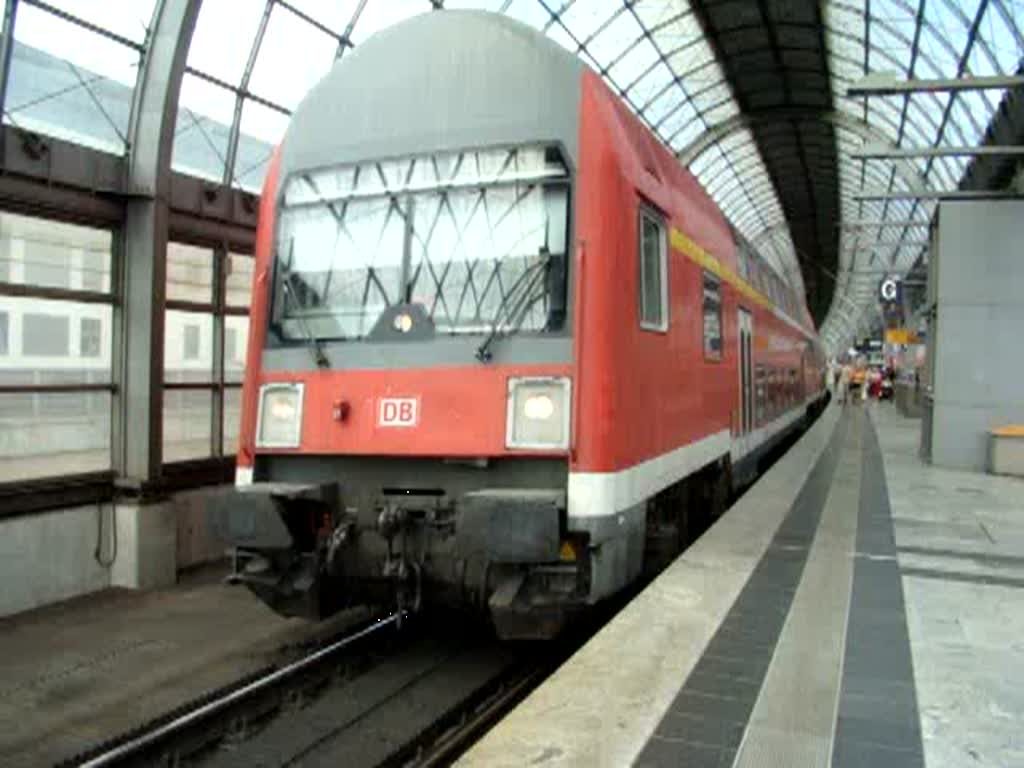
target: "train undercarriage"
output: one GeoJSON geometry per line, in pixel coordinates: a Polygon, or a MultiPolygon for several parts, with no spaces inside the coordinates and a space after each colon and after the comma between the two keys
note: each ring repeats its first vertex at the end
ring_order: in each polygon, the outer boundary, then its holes
{"type": "Polygon", "coordinates": [[[731,465],[726,456],[656,494],[636,512],[640,524],[617,535],[632,539],[623,543],[595,534],[567,516],[565,461],[508,459],[476,462],[290,456],[269,458],[259,473],[276,478],[224,491],[213,504],[211,526],[235,549],[235,566],[230,580],[246,586],[278,614],[319,620],[351,604],[393,606],[413,611],[425,606],[440,605],[490,616],[498,635],[506,639],[542,639],[554,637],[574,616],[643,576],[651,577],[668,564],[726,509],[735,490],[756,478],[770,453],[751,464],[731,465]],[[639,553],[631,565],[608,576],[605,562],[630,551],[639,553]],[[361,476],[362,482],[345,484],[329,477],[361,476]],[[601,557],[619,546],[618,555],[601,557]]]}

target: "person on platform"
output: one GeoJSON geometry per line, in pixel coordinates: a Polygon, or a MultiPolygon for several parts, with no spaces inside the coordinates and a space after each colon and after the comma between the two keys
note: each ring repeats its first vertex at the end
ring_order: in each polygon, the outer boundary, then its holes
{"type": "Polygon", "coordinates": [[[850,380],[852,376],[852,370],[849,364],[843,364],[839,372],[839,377],[837,389],[837,399],[839,403],[846,403],[850,380]]]}

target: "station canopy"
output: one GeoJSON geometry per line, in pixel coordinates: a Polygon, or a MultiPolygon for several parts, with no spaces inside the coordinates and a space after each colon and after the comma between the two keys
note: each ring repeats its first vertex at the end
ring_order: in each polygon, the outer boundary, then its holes
{"type": "MultiPolygon", "coordinates": [[[[982,144],[1007,93],[997,87],[980,90],[916,90],[869,98],[848,96],[847,90],[867,75],[913,80],[1020,75],[1023,51],[1024,0],[453,0],[202,0],[181,85],[172,164],[176,170],[258,192],[274,145],[282,138],[291,111],[334,62],[379,30],[416,14],[471,7],[506,14],[538,29],[592,66],[695,175],[729,218],[786,280],[804,292],[831,350],[842,350],[872,320],[876,286],[882,274],[902,274],[927,256],[928,227],[936,201],[919,193],[957,190],[972,160],[968,154],[867,158],[854,155],[868,144],[919,150],[982,144]]],[[[110,152],[124,153],[132,100],[157,3],[173,0],[7,0],[8,13],[16,5],[14,42],[4,104],[5,122],[110,152]]]]}

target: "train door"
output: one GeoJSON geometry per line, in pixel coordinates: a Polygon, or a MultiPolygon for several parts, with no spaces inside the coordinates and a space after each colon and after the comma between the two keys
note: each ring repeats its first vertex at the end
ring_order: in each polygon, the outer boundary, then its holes
{"type": "Polygon", "coordinates": [[[754,415],[753,368],[752,351],[753,320],[751,313],[741,307],[738,311],[738,330],[740,369],[740,434],[747,434],[753,429],[754,415]]]}

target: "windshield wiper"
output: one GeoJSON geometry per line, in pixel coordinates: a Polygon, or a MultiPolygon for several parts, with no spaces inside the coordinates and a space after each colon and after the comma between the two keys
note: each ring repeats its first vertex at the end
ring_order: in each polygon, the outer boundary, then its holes
{"type": "Polygon", "coordinates": [[[480,362],[487,363],[492,359],[491,347],[497,336],[503,318],[507,320],[511,331],[517,329],[522,322],[530,305],[538,299],[535,288],[550,268],[555,257],[543,246],[541,250],[542,259],[529,266],[519,277],[510,290],[502,299],[495,314],[489,334],[477,348],[475,356],[480,362]]]}
{"type": "MultiPolygon", "coordinates": [[[[314,335],[306,322],[305,317],[301,314],[302,306],[295,297],[295,290],[291,283],[293,279],[300,279],[296,273],[291,271],[294,254],[294,235],[289,242],[289,253],[287,265],[283,265],[283,278],[281,283],[286,305],[289,299],[297,311],[294,317],[298,324],[309,347],[315,363],[318,368],[331,368],[330,362],[325,353],[319,339],[314,335]]],[[[281,322],[288,318],[285,310],[282,317],[281,322]]],[[[309,286],[303,286],[303,292],[307,292],[309,286]]]]}
{"type": "MultiPolygon", "coordinates": [[[[313,357],[314,361],[318,368],[327,368],[331,367],[330,362],[325,353],[321,342],[311,331],[304,317],[300,312],[295,313],[294,318],[297,322],[304,337],[308,344],[313,357]]],[[[286,297],[293,300],[293,304],[297,305],[290,282],[295,273],[288,273],[282,283],[282,287],[286,297]]]]}

